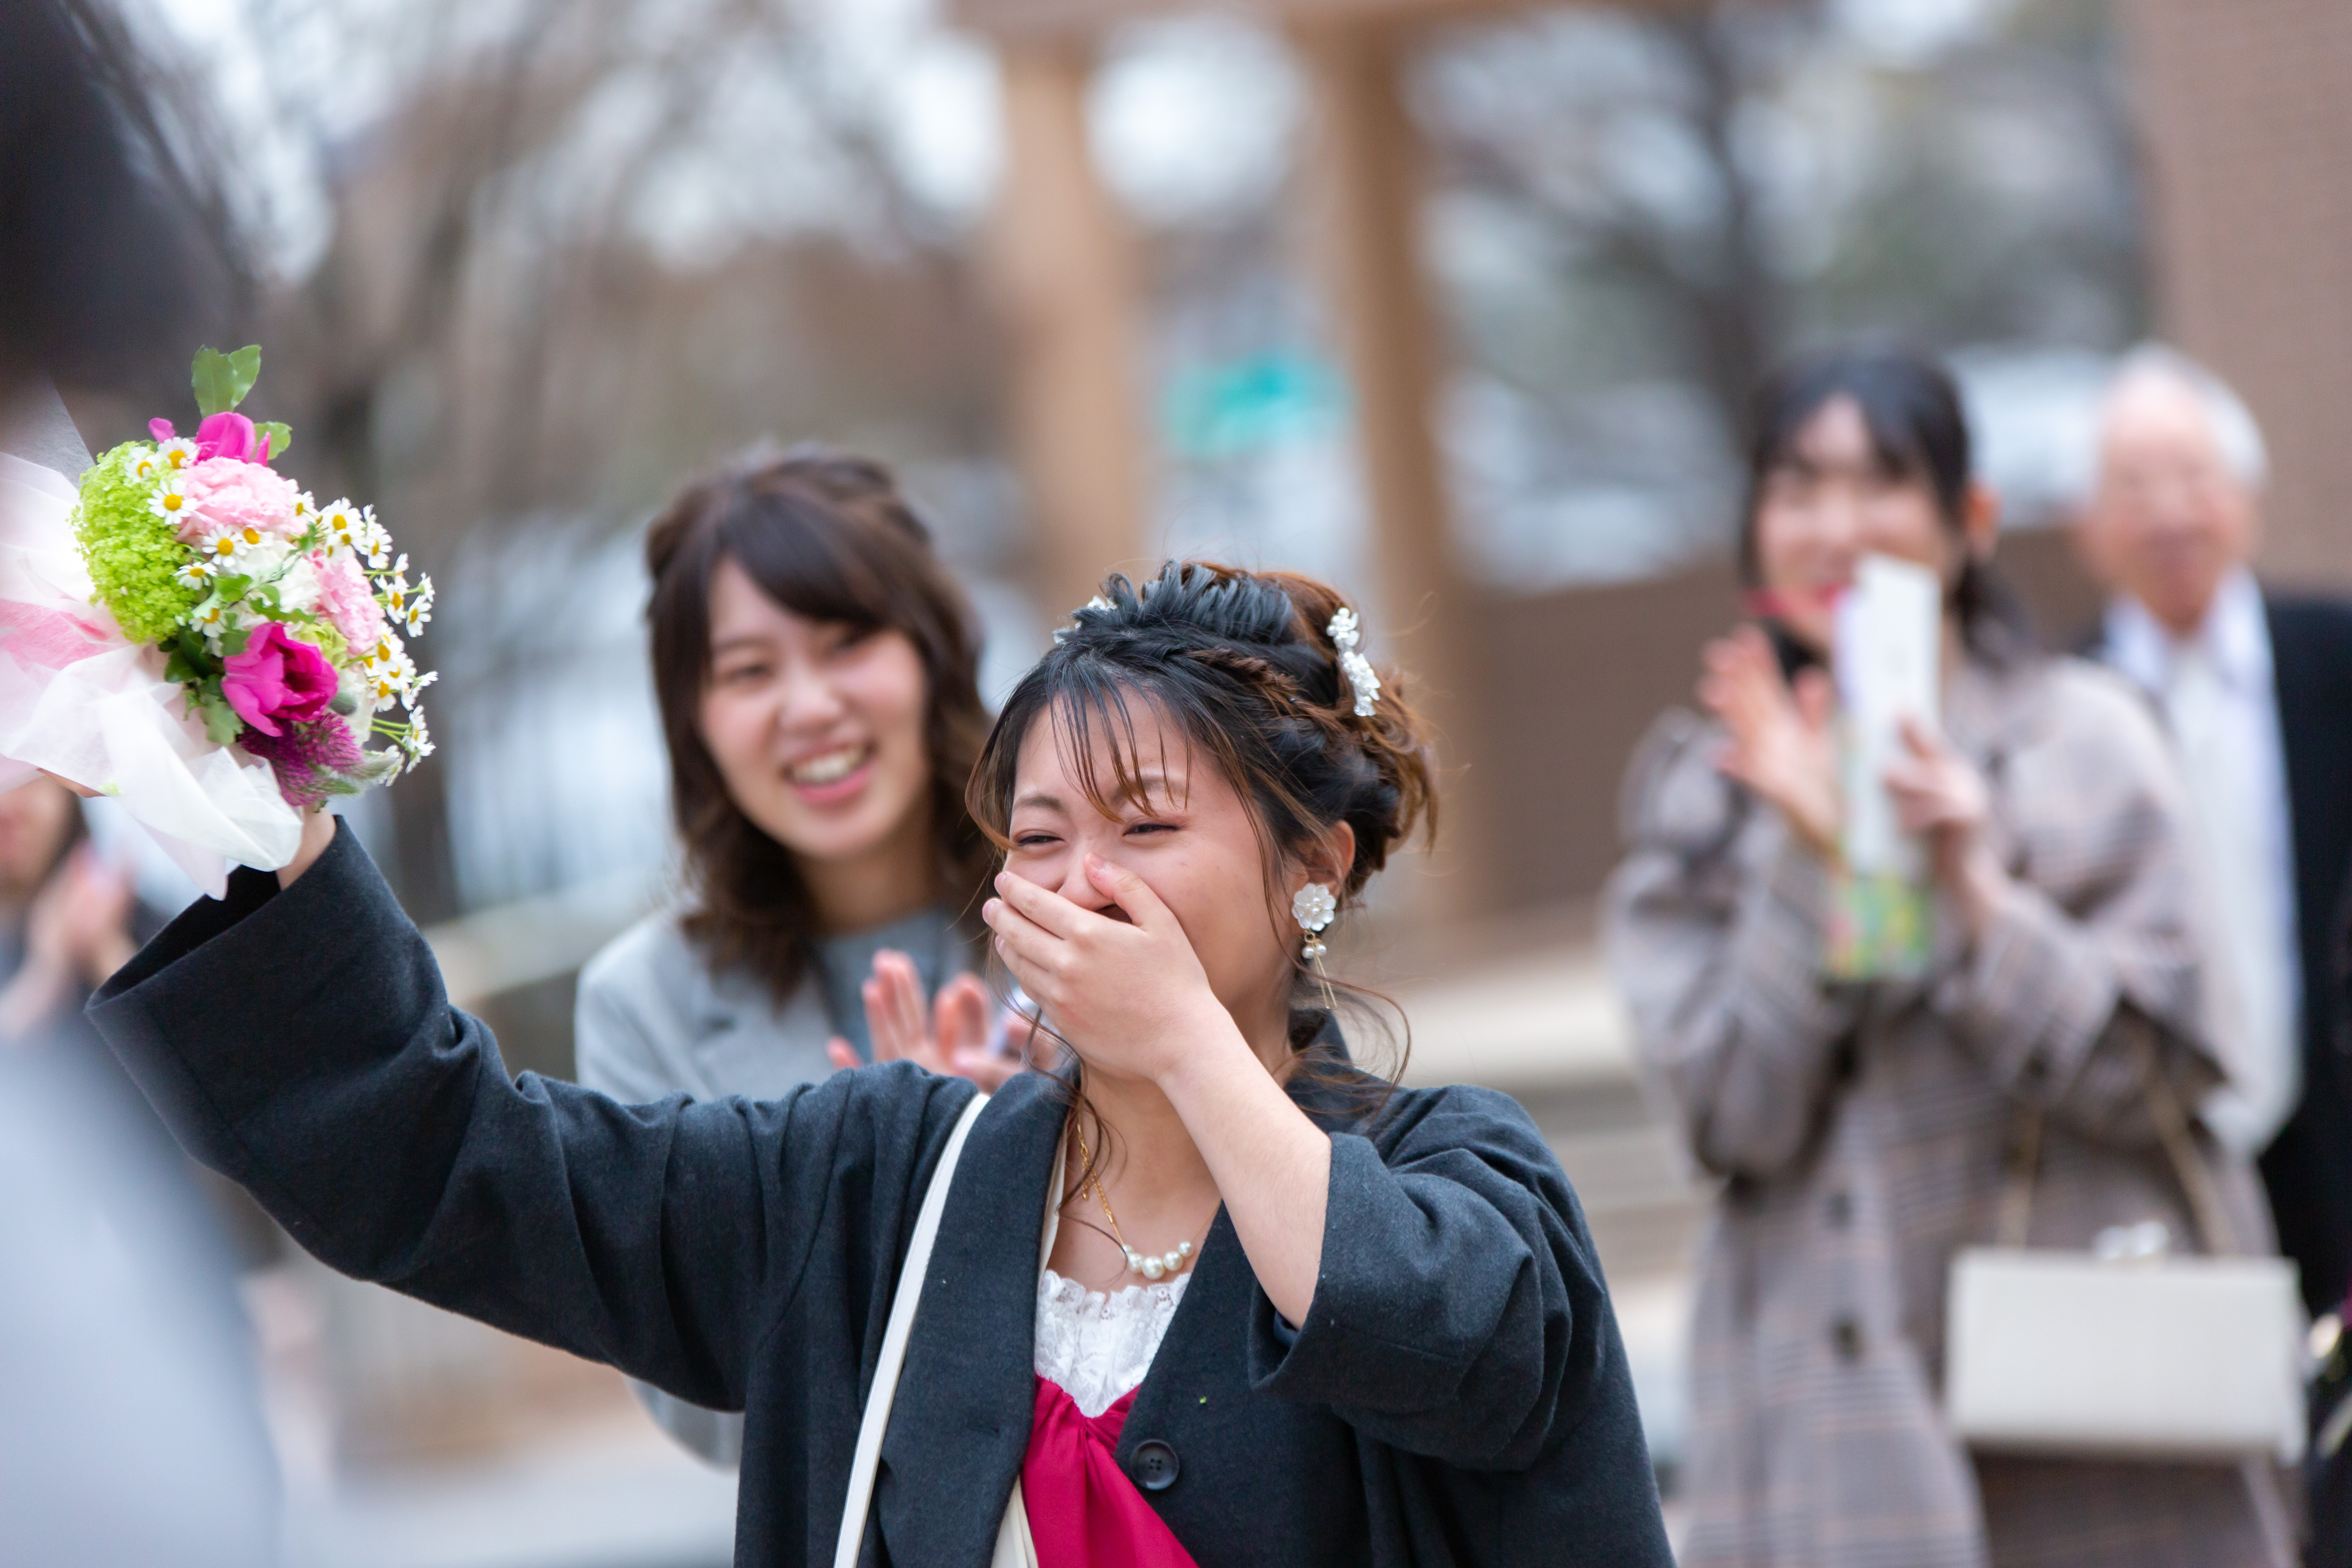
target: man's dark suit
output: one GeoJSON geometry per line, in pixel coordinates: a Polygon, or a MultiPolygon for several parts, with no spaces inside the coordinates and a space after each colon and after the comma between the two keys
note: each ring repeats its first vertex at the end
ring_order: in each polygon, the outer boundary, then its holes
{"type": "Polygon", "coordinates": [[[2297,1107],[2259,1161],[2284,1254],[2299,1263],[2305,1300],[2315,1314],[2337,1308],[2352,1287],[2352,1040],[2338,960],[2352,884],[2352,604],[2263,592],[2263,605],[2272,649],[2292,833],[2303,1005],[2303,1090],[2297,1107]]]}
{"type": "Polygon", "coordinates": [[[2339,1307],[2352,1285],[2352,1054],[2337,956],[2352,882],[2352,604],[2264,594],[2266,618],[2272,640],[2293,834],[2304,1007],[2304,1088],[2301,1102],[2260,1161],[2284,1251],[2301,1266],[2305,1300],[2315,1313],[2339,1307]]]}

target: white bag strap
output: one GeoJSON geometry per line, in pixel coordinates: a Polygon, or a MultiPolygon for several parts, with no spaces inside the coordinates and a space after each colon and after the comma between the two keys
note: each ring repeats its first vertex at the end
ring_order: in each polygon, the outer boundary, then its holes
{"type": "Polygon", "coordinates": [[[924,1196],[896,1290],[873,1381],[861,1419],[834,1562],[835,1568],[855,1568],[877,1479],[880,1446],[887,1429],[915,1314],[954,1173],[969,1131],[991,1097],[976,1093],[952,1130],[924,1196]]]}

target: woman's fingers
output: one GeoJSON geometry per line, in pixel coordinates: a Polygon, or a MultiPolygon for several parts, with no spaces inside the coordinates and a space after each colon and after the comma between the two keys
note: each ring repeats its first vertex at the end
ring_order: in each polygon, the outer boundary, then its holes
{"type": "Polygon", "coordinates": [[[969,1048],[955,1053],[950,1059],[954,1073],[971,1081],[984,1092],[993,1093],[1023,1068],[1017,1058],[999,1055],[982,1048],[969,1048]]]}
{"type": "Polygon", "coordinates": [[[994,933],[994,948],[1021,988],[1040,1003],[1051,1004],[1058,995],[1058,970],[1055,963],[1066,945],[1001,901],[992,900],[982,910],[994,933]]]}
{"type": "Polygon", "coordinates": [[[1090,853],[1086,859],[1086,871],[1089,883],[1112,900],[1139,929],[1154,933],[1177,928],[1177,923],[1166,906],[1144,880],[1130,870],[1090,853]]]}
{"type": "Polygon", "coordinates": [[[836,1036],[830,1039],[825,1047],[829,1061],[836,1068],[855,1068],[863,1065],[855,1049],[845,1038],[836,1036]]]}
{"type": "Polygon", "coordinates": [[[965,974],[950,980],[939,993],[932,1010],[939,1048],[951,1062],[966,1050],[990,1055],[988,1046],[990,1000],[985,988],[975,976],[965,974]]]}
{"type": "Polygon", "coordinates": [[[1008,870],[1000,873],[994,882],[999,897],[1034,924],[1065,940],[1076,935],[1089,919],[1099,919],[1055,892],[1008,870]]]}
{"type": "Polygon", "coordinates": [[[38,771],[41,775],[82,798],[94,798],[100,794],[97,790],[80,784],[44,769],[38,771]]]}
{"type": "Polygon", "coordinates": [[[1831,721],[1834,704],[1834,686],[1827,673],[1819,669],[1806,669],[1798,675],[1792,690],[1799,715],[1809,730],[1818,732],[1826,731],[1831,721]]]}
{"type": "Polygon", "coordinates": [[[876,953],[872,975],[862,988],[876,1060],[911,1059],[938,1071],[940,1057],[929,1037],[929,1021],[919,972],[907,954],[886,949],[876,953]]]}

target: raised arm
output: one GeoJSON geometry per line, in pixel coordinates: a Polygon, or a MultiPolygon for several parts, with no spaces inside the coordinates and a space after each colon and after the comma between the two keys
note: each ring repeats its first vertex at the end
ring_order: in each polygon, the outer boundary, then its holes
{"type": "MultiPolygon", "coordinates": [[[[905,1074],[854,1075],[778,1101],[623,1106],[584,1089],[528,1075],[510,1082],[487,1028],[449,1005],[430,953],[352,836],[328,828],[290,876],[235,875],[226,901],[196,904],[106,986],[91,1014],[193,1154],[247,1187],[302,1246],[338,1269],[618,1368],[699,1405],[739,1406],[750,1342],[805,1253],[841,1171],[881,1187],[919,1187],[969,1089],[905,1074]]],[[[895,1258],[896,1235],[873,1239],[895,1258]]]]}

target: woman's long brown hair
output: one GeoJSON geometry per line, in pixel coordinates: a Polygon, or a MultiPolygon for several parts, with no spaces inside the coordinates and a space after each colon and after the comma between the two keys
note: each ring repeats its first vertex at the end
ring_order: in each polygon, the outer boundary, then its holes
{"type": "Polygon", "coordinates": [[[687,487],[653,524],[646,546],[653,589],[647,612],[654,677],[670,762],[673,809],[695,900],[684,923],[715,971],[744,970],[781,1002],[801,980],[818,917],[791,851],[752,823],[733,801],[700,733],[699,710],[710,671],[709,594],[718,564],[730,560],[777,605],[809,620],[900,631],[916,646],[926,676],[925,743],[931,773],[929,801],[944,899],[961,910],[986,878],[992,848],[966,810],[963,792],[990,727],[976,683],[980,640],[973,613],[933,550],[929,535],[881,464],[828,452],[804,450],[747,464],[687,487]]]}

